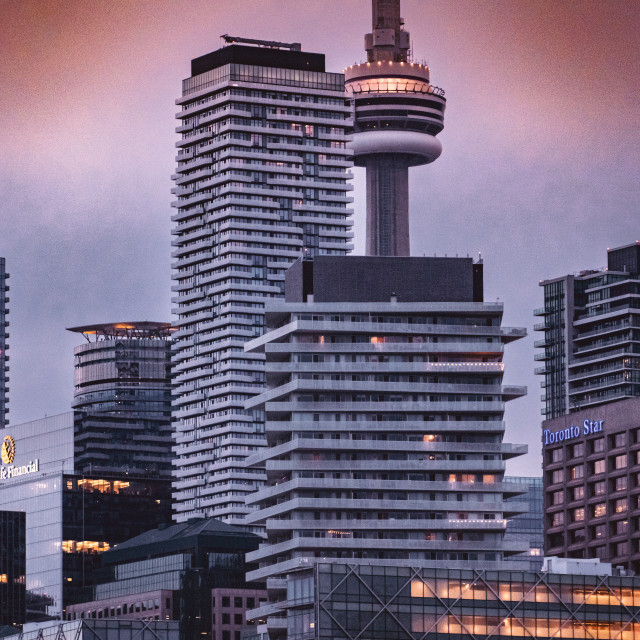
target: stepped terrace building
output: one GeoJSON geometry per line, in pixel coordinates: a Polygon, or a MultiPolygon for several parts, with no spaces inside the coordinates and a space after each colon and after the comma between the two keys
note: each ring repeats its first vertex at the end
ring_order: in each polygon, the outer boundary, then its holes
{"type": "Polygon", "coordinates": [[[264,355],[244,352],[244,343],[264,332],[264,302],[283,297],[285,269],[301,255],[344,255],[351,249],[349,180],[353,152],[346,147],[350,111],[345,101],[343,74],[325,72],[324,55],[302,52],[299,45],[225,37],[227,46],[192,61],[191,76],[184,81],[180,104],[175,181],[173,292],[177,319],[173,357],[175,388],[176,458],[174,493],[178,522],[194,517],[216,517],[230,524],[242,524],[247,509],[243,497],[264,484],[264,471],[244,468],[245,456],[265,445],[262,411],[245,410],[244,402],[264,389],[264,355]]]}
{"type": "Polygon", "coordinates": [[[277,626],[287,623],[280,618],[288,575],[322,561],[393,566],[499,567],[507,556],[527,550],[526,541],[504,542],[507,518],[527,509],[522,502],[505,502],[503,498],[525,492],[522,487],[503,482],[506,460],[525,453],[527,447],[504,443],[504,402],[524,395],[525,388],[502,385],[504,344],[525,335],[525,330],[501,327],[502,303],[483,302],[482,265],[463,258],[321,258],[298,262],[287,272],[287,302],[272,302],[267,310],[268,334],[249,343],[246,349],[266,353],[268,390],[247,404],[265,410],[268,448],[249,457],[248,464],[266,468],[268,485],[246,499],[259,508],[246,519],[266,528],[267,542],[247,557],[260,565],[249,578],[269,581],[272,605],[256,614],[277,626]]]}

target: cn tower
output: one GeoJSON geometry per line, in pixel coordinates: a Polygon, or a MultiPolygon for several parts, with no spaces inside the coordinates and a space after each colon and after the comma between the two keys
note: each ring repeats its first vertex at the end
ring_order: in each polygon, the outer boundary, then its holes
{"type": "Polygon", "coordinates": [[[443,147],[436,136],[444,127],[445,96],[443,90],[430,84],[429,68],[425,65],[413,62],[410,53],[410,37],[400,16],[400,0],[373,0],[373,31],[365,36],[367,62],[353,65],[345,70],[346,92],[352,102],[354,113],[353,138],[354,160],[356,165],[366,167],[367,215],[366,254],[376,256],[410,256],[409,227],[408,184],[409,167],[431,163],[440,156],[443,147]]]}

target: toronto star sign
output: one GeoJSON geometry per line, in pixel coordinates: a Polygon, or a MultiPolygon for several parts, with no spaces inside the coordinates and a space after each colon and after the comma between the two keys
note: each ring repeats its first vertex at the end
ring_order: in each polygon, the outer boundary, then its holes
{"type": "Polygon", "coordinates": [[[582,436],[586,436],[597,433],[602,432],[604,420],[593,420],[585,419],[580,427],[572,425],[569,427],[555,431],[547,429],[543,430],[544,445],[555,444],[561,442],[578,438],[582,436]]]}

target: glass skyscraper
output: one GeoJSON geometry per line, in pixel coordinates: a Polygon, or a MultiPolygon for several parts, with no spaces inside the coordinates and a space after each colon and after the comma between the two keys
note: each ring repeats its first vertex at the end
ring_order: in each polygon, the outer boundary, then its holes
{"type": "Polygon", "coordinates": [[[180,104],[174,195],[173,281],[175,326],[173,357],[176,472],[174,480],[174,499],[178,522],[196,516],[215,517],[231,524],[244,524],[245,496],[264,485],[264,471],[244,466],[245,457],[265,445],[262,411],[245,409],[244,402],[264,389],[263,354],[245,352],[243,343],[264,333],[264,302],[283,297],[284,271],[300,255],[344,255],[351,249],[349,180],[353,152],[346,148],[350,109],[345,102],[343,74],[325,72],[324,55],[302,52],[299,44],[247,41],[226,37],[228,46],[192,61],[191,76],[183,82],[180,104]]]}
{"type": "Polygon", "coordinates": [[[170,338],[172,331],[169,323],[153,322],[123,322],[83,326],[68,330],[85,336],[86,343],[74,348],[74,407],[76,438],[75,466],[76,472],[97,473],[129,473],[163,478],[170,483],[172,466],[171,398],[170,371],[170,338]]]}

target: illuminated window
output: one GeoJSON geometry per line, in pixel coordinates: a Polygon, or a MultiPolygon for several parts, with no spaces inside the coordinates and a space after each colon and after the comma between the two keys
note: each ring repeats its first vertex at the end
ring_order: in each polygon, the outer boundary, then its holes
{"type": "Polygon", "coordinates": [[[605,465],[605,460],[598,460],[593,463],[594,467],[594,474],[597,474],[604,473],[606,468],[605,465]]]}
{"type": "Polygon", "coordinates": [[[580,521],[584,521],[585,513],[584,509],[585,508],[581,507],[573,510],[573,521],[575,522],[580,521]]]}
{"type": "Polygon", "coordinates": [[[593,495],[597,496],[598,495],[602,495],[606,494],[607,490],[606,489],[606,483],[603,481],[598,481],[593,484],[593,495]]]}
{"type": "Polygon", "coordinates": [[[620,520],[615,523],[616,529],[616,535],[626,534],[628,531],[628,520],[620,520]]]}
{"type": "Polygon", "coordinates": [[[564,512],[557,512],[553,514],[552,522],[552,526],[559,526],[564,524],[564,512]]]}
{"type": "Polygon", "coordinates": [[[606,503],[600,503],[593,506],[593,511],[594,517],[601,517],[606,515],[606,503]]]}
{"type": "Polygon", "coordinates": [[[593,528],[593,535],[594,539],[597,539],[606,537],[607,533],[607,529],[606,525],[602,524],[604,525],[598,525],[593,528]]]}
{"type": "Polygon", "coordinates": [[[626,490],[627,488],[627,478],[626,476],[622,476],[615,479],[615,490],[618,491],[626,490]]]}
{"type": "Polygon", "coordinates": [[[623,513],[627,511],[628,507],[627,499],[626,498],[622,498],[615,501],[615,512],[618,513],[623,513]]]}
{"type": "Polygon", "coordinates": [[[571,478],[572,480],[579,479],[584,477],[584,465],[580,464],[573,467],[571,467],[571,478]]]}

